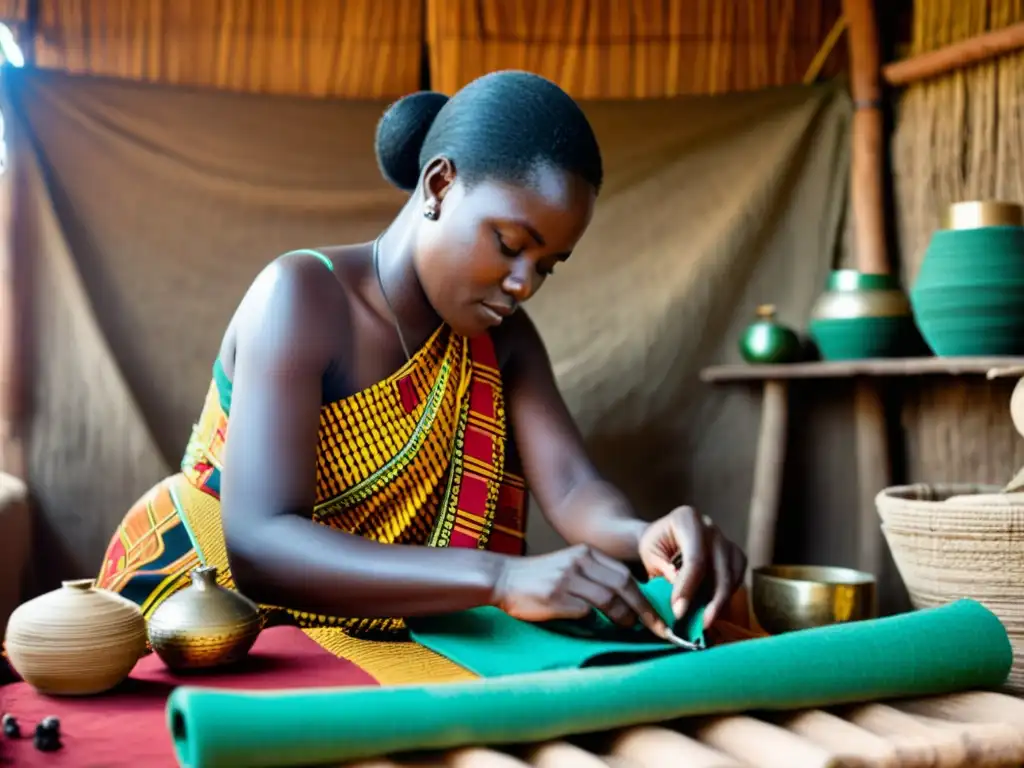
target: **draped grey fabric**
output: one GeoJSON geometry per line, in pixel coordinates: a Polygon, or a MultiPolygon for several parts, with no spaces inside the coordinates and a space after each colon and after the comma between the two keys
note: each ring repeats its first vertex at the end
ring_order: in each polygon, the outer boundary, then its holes
{"type": "MultiPolygon", "coordinates": [[[[32,414],[29,441],[29,477],[40,515],[36,556],[44,587],[63,577],[94,574],[113,528],[132,501],[176,466],[205,393],[223,329],[252,278],[275,255],[296,248],[372,239],[405,201],[379,177],[372,150],[373,130],[385,104],[234,95],[19,70],[8,76],[18,256],[32,264],[32,414]]],[[[585,104],[604,149],[607,180],[593,224],[573,257],[527,306],[548,345],[560,386],[600,466],[649,517],[686,502],[717,518],[728,533],[742,541],[749,498],[759,403],[748,389],[712,388],[697,381],[700,366],[736,358],[735,340],[758,303],[774,302],[784,320],[801,327],[837,252],[846,198],[850,106],[842,90],[828,86],[713,97],[585,104]]],[[[534,514],[530,539],[534,550],[555,546],[557,539],[534,514]]]]}

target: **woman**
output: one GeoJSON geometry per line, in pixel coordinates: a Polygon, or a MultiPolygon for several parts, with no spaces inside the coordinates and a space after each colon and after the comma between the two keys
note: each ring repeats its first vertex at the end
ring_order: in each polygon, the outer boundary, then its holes
{"type": "Polygon", "coordinates": [[[745,558],[710,521],[684,506],[649,524],[638,519],[623,495],[600,479],[556,386],[543,343],[528,317],[518,310],[570,254],[590,221],[602,177],[602,160],[592,128],[576,103],[553,83],[525,72],[500,72],[477,79],[450,99],[437,93],[416,93],[393,104],[380,121],[375,148],[385,177],[411,196],[393,223],[374,243],[289,252],[257,276],[226,329],[205,406],[179,473],[151,490],[128,515],[108,549],[99,584],[137,601],[147,615],[188,581],[188,572],[200,563],[218,566],[223,579],[265,606],[270,620],[296,622],[326,648],[357,662],[382,679],[458,678],[459,670],[410,643],[393,642],[406,617],[492,605],[528,622],[581,616],[596,607],[624,626],[640,621],[662,636],[667,629],[639,592],[625,563],[634,561],[674,582],[673,609],[681,617],[706,575],[714,584],[706,622],[718,616],[743,577],[745,558]],[[572,546],[550,554],[523,557],[527,482],[547,518],[572,546]]]}

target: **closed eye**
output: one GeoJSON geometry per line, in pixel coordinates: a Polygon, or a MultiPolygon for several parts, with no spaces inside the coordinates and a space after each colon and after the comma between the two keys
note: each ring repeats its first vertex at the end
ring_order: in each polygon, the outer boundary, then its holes
{"type": "Polygon", "coordinates": [[[503,240],[500,233],[496,230],[494,230],[495,237],[500,251],[505,256],[511,258],[516,258],[523,250],[515,250],[508,246],[503,240]]]}

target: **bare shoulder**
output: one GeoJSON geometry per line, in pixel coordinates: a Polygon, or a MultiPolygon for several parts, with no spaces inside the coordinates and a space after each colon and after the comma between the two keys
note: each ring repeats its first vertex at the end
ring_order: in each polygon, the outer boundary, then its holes
{"type": "Polygon", "coordinates": [[[500,366],[504,373],[522,365],[524,361],[545,363],[547,359],[547,351],[541,336],[534,323],[525,310],[521,308],[491,332],[500,366]]]}
{"type": "Polygon", "coordinates": [[[279,257],[266,266],[256,277],[240,303],[225,338],[225,345],[231,347],[229,359],[233,360],[239,350],[285,360],[291,363],[327,364],[336,345],[337,333],[348,325],[349,312],[347,294],[335,273],[335,268],[329,259],[317,256],[310,252],[296,252],[279,257]]]}

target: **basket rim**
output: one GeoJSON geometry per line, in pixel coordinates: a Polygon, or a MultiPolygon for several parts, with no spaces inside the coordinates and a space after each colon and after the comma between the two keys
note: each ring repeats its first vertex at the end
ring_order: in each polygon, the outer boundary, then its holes
{"type": "Polygon", "coordinates": [[[1003,486],[963,483],[941,483],[935,484],[919,483],[915,484],[889,487],[879,492],[875,498],[876,511],[885,523],[892,516],[926,514],[930,516],[939,515],[947,518],[951,515],[960,515],[962,527],[964,517],[973,518],[983,527],[1005,521],[1007,515],[1018,516],[1024,511],[1024,502],[1007,504],[980,503],[972,504],[963,501],[953,504],[948,503],[947,499],[954,496],[975,494],[996,495],[1003,492],[1003,486]],[[923,492],[935,498],[917,498],[923,492]]]}
{"type": "MultiPolygon", "coordinates": [[[[981,494],[998,494],[1004,492],[1004,486],[994,484],[980,483],[954,482],[956,483],[918,483],[886,487],[877,493],[875,502],[900,502],[930,505],[940,504],[945,505],[945,498],[958,495],[981,494]],[[925,490],[931,495],[942,497],[938,500],[922,499],[918,495],[925,490]]],[[[992,505],[978,505],[988,507],[992,505]]]]}

